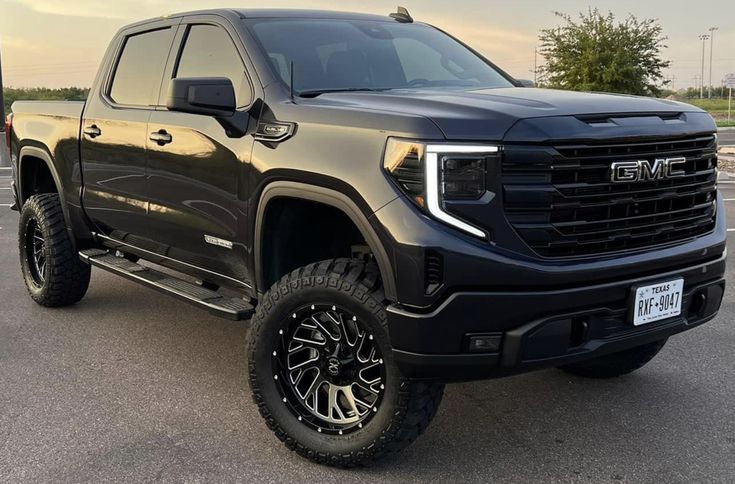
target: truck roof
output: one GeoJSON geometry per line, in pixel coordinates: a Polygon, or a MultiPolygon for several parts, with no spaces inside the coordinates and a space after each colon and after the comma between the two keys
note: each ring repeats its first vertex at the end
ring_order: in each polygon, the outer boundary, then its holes
{"type": "Polygon", "coordinates": [[[339,19],[365,20],[382,21],[394,21],[389,15],[381,15],[325,10],[303,9],[235,9],[220,8],[218,9],[205,9],[192,11],[180,12],[169,14],[158,17],[146,19],[124,26],[123,30],[134,27],[160,21],[163,19],[199,15],[218,15],[232,20],[234,18],[282,18],[339,19]]]}
{"type": "Polygon", "coordinates": [[[242,18],[325,18],[367,20],[393,20],[387,15],[381,15],[347,12],[323,10],[295,9],[237,9],[236,11],[242,18]]]}

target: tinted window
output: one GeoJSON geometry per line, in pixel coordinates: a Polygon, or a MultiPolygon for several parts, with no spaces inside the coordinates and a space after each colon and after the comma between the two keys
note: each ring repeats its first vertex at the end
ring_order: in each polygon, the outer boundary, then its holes
{"type": "Polygon", "coordinates": [[[247,106],[250,102],[250,86],[244,73],[245,69],[240,56],[229,34],[222,28],[210,25],[194,25],[190,28],[177,68],[176,77],[224,77],[231,80],[237,96],[238,106],[247,106]]]}
{"type": "Polygon", "coordinates": [[[117,65],[109,95],[118,104],[145,106],[157,104],[157,98],[168,54],[170,50],[172,38],[172,29],[168,28],[135,35],[127,38],[117,65]]]}
{"type": "Polygon", "coordinates": [[[432,27],[420,24],[336,19],[273,19],[246,21],[268,57],[275,72],[288,84],[291,62],[294,70],[294,88],[297,92],[307,90],[359,88],[391,89],[402,88],[470,88],[509,87],[513,85],[486,62],[453,38],[432,27]]]}

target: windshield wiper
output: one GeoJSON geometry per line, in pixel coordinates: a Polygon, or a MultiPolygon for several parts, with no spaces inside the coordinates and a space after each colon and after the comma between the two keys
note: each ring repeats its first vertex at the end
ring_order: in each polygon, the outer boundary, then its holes
{"type": "Polygon", "coordinates": [[[313,98],[323,94],[334,93],[357,92],[382,92],[390,90],[390,88],[370,88],[365,87],[361,88],[332,88],[328,89],[308,90],[302,91],[297,94],[299,97],[306,98],[313,98]]]}

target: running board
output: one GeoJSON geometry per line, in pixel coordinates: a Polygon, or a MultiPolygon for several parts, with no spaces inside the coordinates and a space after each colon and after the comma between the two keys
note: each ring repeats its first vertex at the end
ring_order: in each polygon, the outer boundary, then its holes
{"type": "Polygon", "coordinates": [[[244,300],[225,296],[217,292],[133,262],[100,249],[87,249],[79,253],[81,259],[89,264],[159,291],[168,294],[205,309],[218,316],[234,320],[250,319],[254,313],[254,307],[244,300]]]}

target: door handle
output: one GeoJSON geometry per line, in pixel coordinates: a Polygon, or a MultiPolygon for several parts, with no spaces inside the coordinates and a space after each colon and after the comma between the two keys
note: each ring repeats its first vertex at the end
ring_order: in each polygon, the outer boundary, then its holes
{"type": "Polygon", "coordinates": [[[162,129],[158,131],[151,133],[149,140],[156,142],[159,146],[163,146],[172,142],[173,140],[172,136],[165,130],[162,129]]]}
{"type": "Polygon", "coordinates": [[[84,135],[88,136],[93,139],[101,135],[102,133],[100,129],[95,125],[90,125],[92,126],[86,127],[83,130],[84,135]]]}

